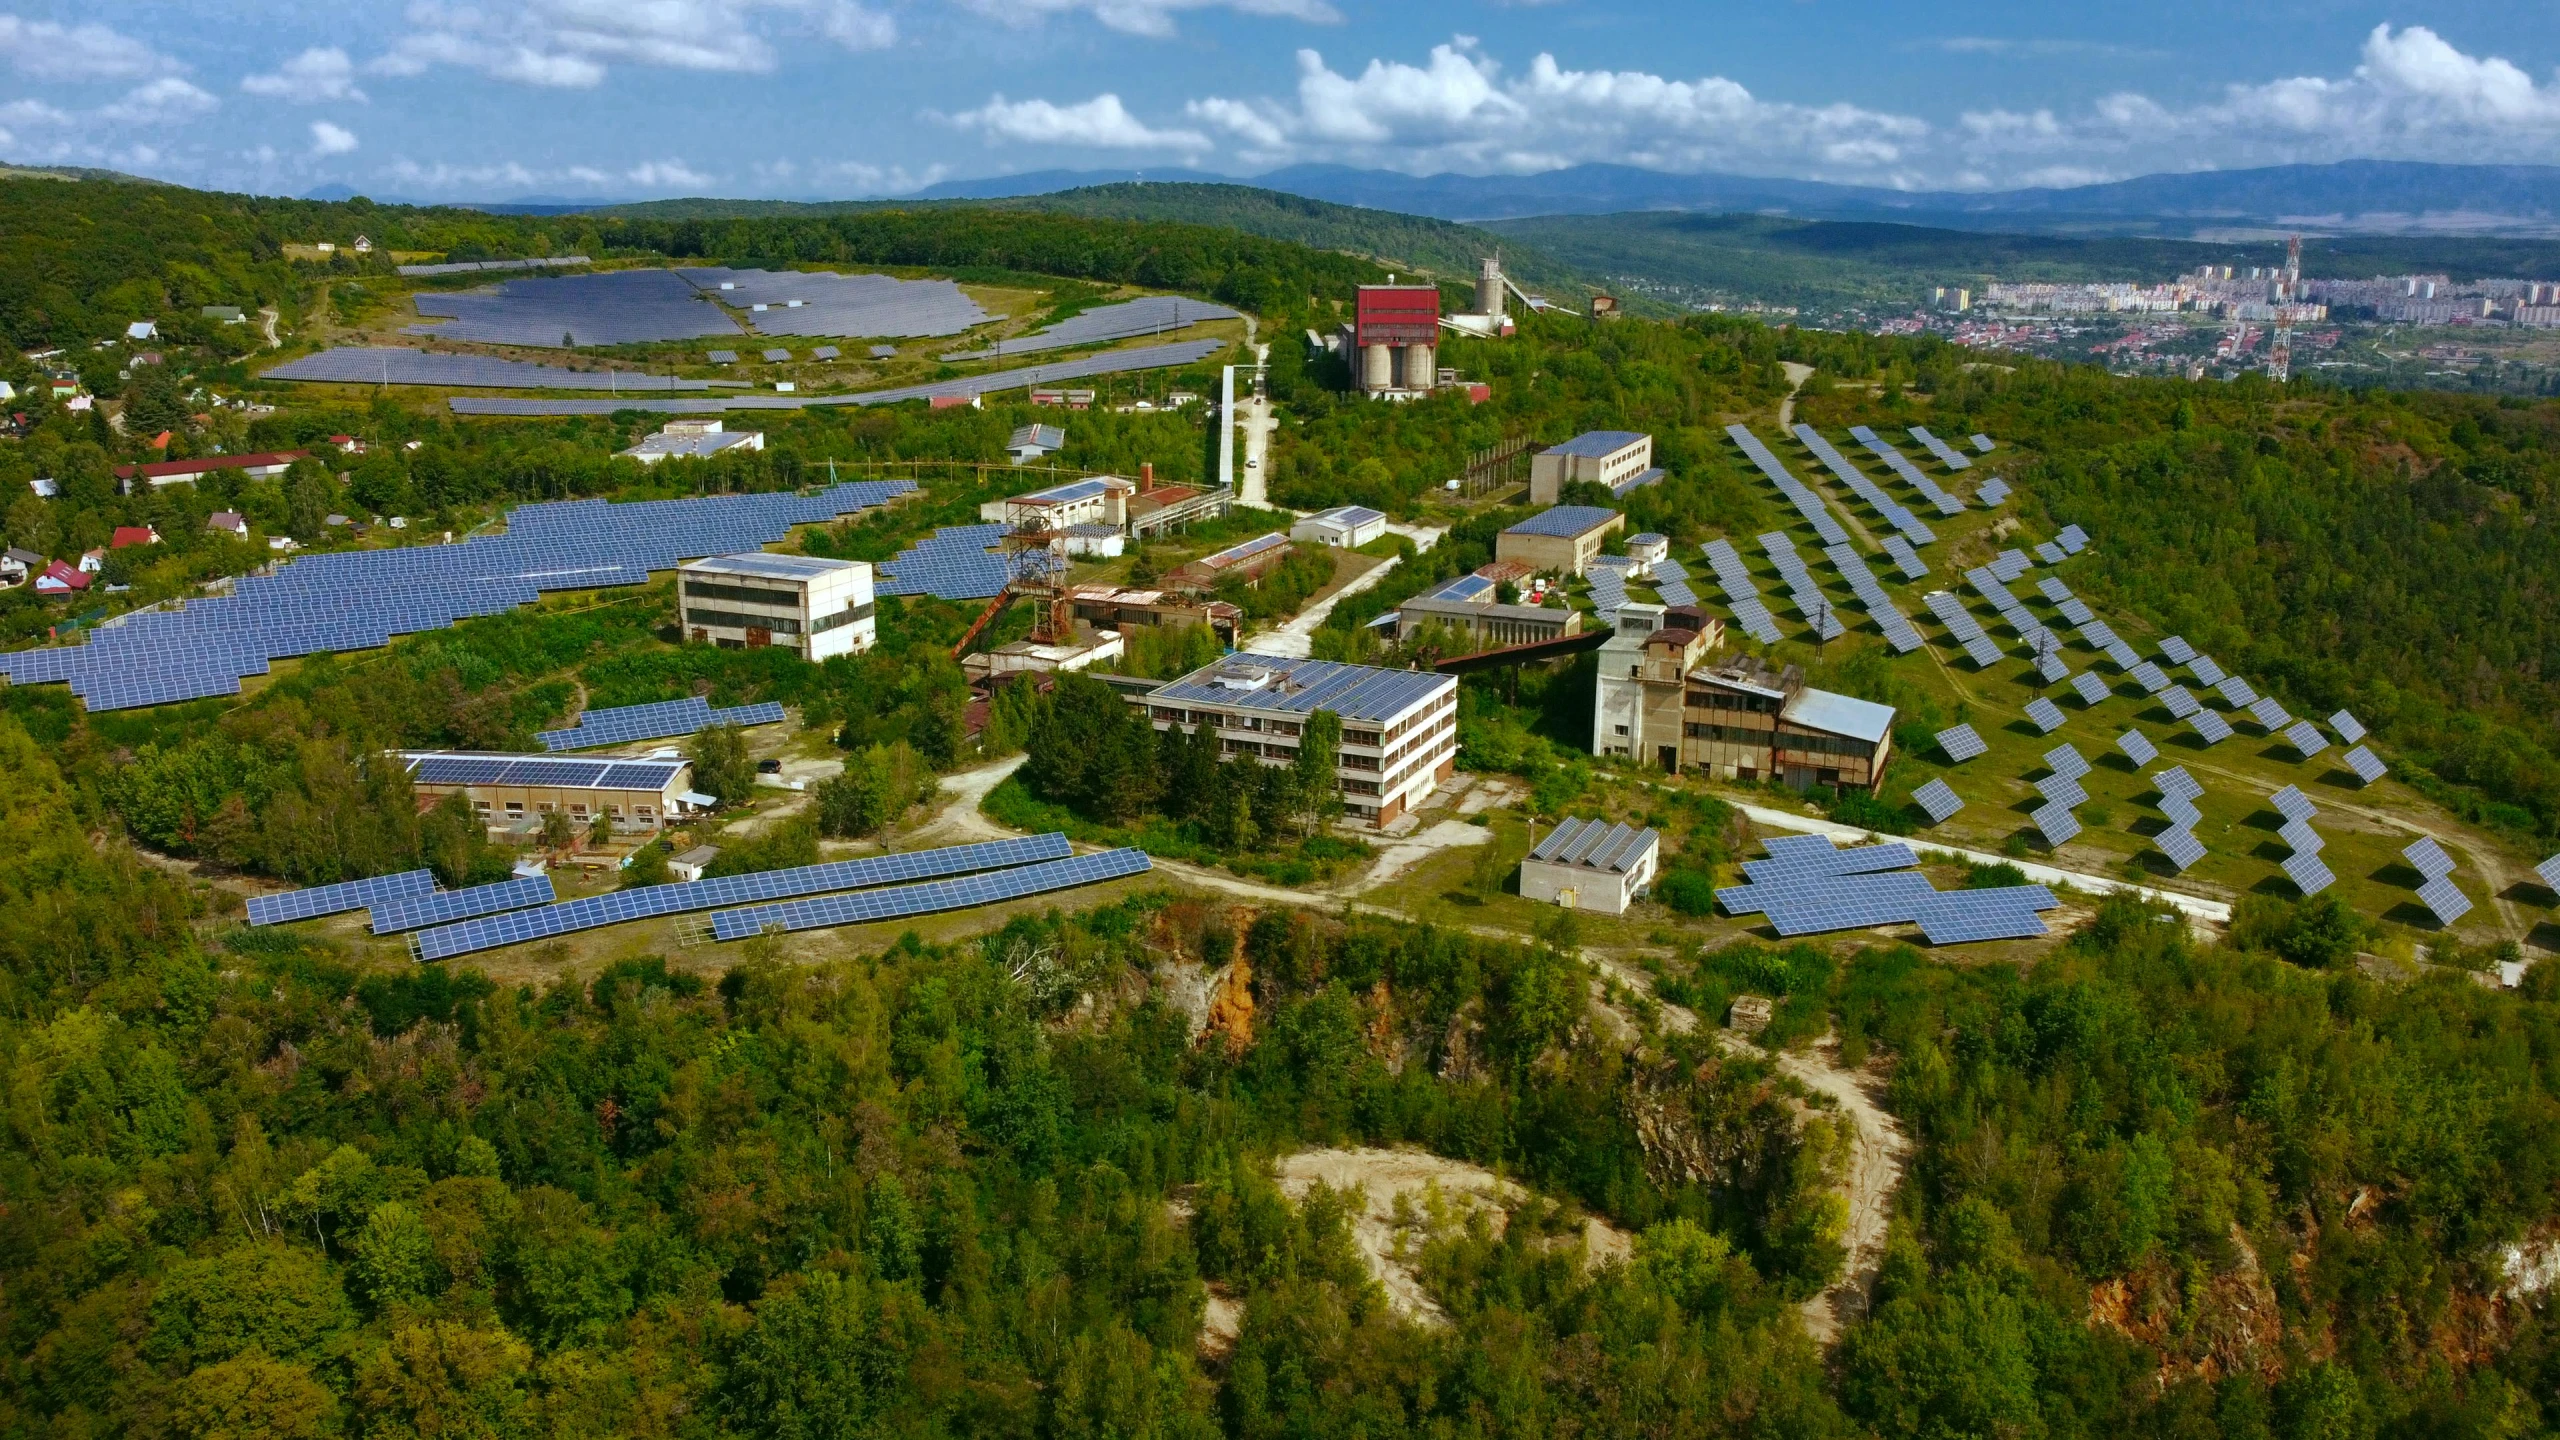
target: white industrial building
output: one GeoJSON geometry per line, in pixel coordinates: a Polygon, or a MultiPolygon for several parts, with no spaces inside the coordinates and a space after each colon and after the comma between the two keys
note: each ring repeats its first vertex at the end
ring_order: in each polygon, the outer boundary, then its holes
{"type": "Polygon", "coordinates": [[[1613,915],[1623,915],[1635,899],[1647,892],[1657,872],[1661,850],[1658,832],[1621,823],[1567,819],[1533,848],[1520,867],[1520,894],[1526,899],[1613,915]]]}
{"type": "Polygon", "coordinates": [[[1094,476],[1064,482],[1040,490],[981,503],[978,516],[982,522],[1054,530],[1092,524],[1120,527],[1126,524],[1129,498],[1139,489],[1135,483],[1116,476],[1094,476]]]}
{"type": "Polygon", "coordinates": [[[1362,506],[1343,506],[1307,515],[1295,522],[1290,532],[1292,540],[1354,549],[1386,534],[1387,518],[1382,512],[1362,506]]]}
{"type": "Polygon", "coordinates": [[[1020,465],[1042,458],[1063,448],[1066,442],[1066,432],[1060,427],[1042,424],[1031,424],[1019,427],[1010,434],[1006,448],[1014,464],[1020,465]]]}
{"type": "Polygon", "coordinates": [[[1237,654],[1136,697],[1157,729],[1211,725],[1220,738],[1222,755],[1251,755],[1266,764],[1292,764],[1306,720],[1317,711],[1330,711],[1341,719],[1342,736],[1337,758],[1337,787],[1346,815],[1383,828],[1417,806],[1454,772],[1456,749],[1457,676],[1246,653],[1237,654]]]}
{"type": "Polygon", "coordinates": [[[1531,459],[1530,498],[1533,504],[1556,504],[1564,484],[1589,481],[1607,487],[1618,497],[1661,478],[1661,472],[1652,466],[1653,436],[1639,432],[1593,430],[1539,452],[1531,459]]]}
{"type": "Polygon", "coordinates": [[[731,648],[792,647],[812,662],[870,650],[877,641],[872,568],[865,562],[752,552],[687,562],[677,572],[682,628],[689,639],[731,648]]]}
{"type": "Polygon", "coordinates": [[[672,420],[659,431],[619,454],[646,466],[672,458],[706,458],[731,450],[764,450],[766,441],[762,432],[728,432],[719,418],[672,420]]]}

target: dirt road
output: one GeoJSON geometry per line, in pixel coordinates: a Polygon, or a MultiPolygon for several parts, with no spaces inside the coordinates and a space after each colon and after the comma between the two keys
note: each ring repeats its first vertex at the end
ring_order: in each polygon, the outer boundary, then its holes
{"type": "MultiPolygon", "coordinates": [[[[1401,562],[1401,555],[1386,558],[1383,562],[1349,582],[1333,594],[1313,604],[1280,627],[1249,637],[1242,647],[1249,652],[1287,658],[1304,658],[1310,654],[1312,633],[1324,623],[1340,600],[1374,587],[1401,562]]],[[[1444,531],[1418,529],[1400,532],[1415,538],[1417,551],[1428,551],[1444,531]]]]}

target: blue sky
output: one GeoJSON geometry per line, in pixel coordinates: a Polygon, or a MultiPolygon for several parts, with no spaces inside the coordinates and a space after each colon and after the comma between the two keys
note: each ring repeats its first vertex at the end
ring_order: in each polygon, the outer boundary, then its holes
{"type": "Polygon", "coordinates": [[[1774,0],[1748,5],[1535,0],[682,0],[190,0],[92,0],[82,5],[0,1],[0,155],[20,162],[105,165],[197,185],[293,194],[330,184],[413,198],[724,196],[853,197],[902,193],[936,180],[1051,168],[1140,168],[1243,175],[1302,161],[1428,171],[1530,171],[1589,161],[1926,188],[2076,183],[2160,171],[2364,157],[2560,164],[2560,33],[2550,0],[2391,8],[2307,0],[2242,5],[2132,0],[2106,6],[1774,0]]]}

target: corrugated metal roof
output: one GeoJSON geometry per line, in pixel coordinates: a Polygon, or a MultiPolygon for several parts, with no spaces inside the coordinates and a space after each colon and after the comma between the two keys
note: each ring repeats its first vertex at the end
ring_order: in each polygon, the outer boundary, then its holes
{"type": "Polygon", "coordinates": [[[1330,710],[1346,720],[1386,721],[1404,713],[1423,699],[1456,686],[1456,676],[1245,653],[1231,657],[1159,688],[1151,697],[1164,701],[1296,713],[1330,710]]]}
{"type": "Polygon", "coordinates": [[[1578,537],[1610,522],[1622,519],[1620,512],[1597,506],[1559,506],[1550,508],[1513,525],[1502,533],[1510,534],[1567,538],[1578,537]]]}
{"type": "Polygon", "coordinates": [[[1880,742],[1889,734],[1895,712],[1893,707],[1809,687],[1798,692],[1782,711],[1783,720],[1809,728],[1865,740],[1871,743],[1880,742]]]}
{"type": "Polygon", "coordinates": [[[1065,443],[1065,434],[1062,428],[1044,424],[1030,424],[1018,428],[1012,433],[1006,448],[1018,449],[1036,445],[1048,449],[1062,448],[1065,443]]]}
{"type": "Polygon", "coordinates": [[[1601,430],[1584,433],[1550,448],[1543,453],[1575,457],[1602,458],[1651,438],[1642,432],[1601,430]]]}
{"type": "Polygon", "coordinates": [[[1618,823],[1567,818],[1534,849],[1529,858],[1540,862],[1621,874],[1629,873],[1646,855],[1659,848],[1658,832],[1618,823]]]}

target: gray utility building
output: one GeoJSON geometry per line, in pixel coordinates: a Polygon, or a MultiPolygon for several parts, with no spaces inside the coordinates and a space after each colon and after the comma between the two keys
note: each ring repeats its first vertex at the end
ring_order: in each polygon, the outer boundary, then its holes
{"type": "Polygon", "coordinates": [[[1537,453],[1531,459],[1530,500],[1536,504],[1555,505],[1565,484],[1582,481],[1603,485],[1619,496],[1661,478],[1661,471],[1652,467],[1653,437],[1646,433],[1618,431],[1592,431],[1537,453]]]}
{"type": "Polygon", "coordinates": [[[686,638],[733,648],[776,646],[795,649],[811,662],[869,650],[877,642],[872,569],[866,562],[752,552],[687,562],[678,569],[679,599],[686,638]]]}
{"type": "Polygon", "coordinates": [[[1622,914],[1651,884],[1658,867],[1660,848],[1658,832],[1625,824],[1568,818],[1534,847],[1522,863],[1519,892],[1526,899],[1614,915],[1622,914]]]}

